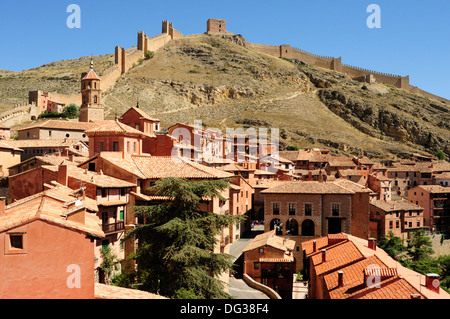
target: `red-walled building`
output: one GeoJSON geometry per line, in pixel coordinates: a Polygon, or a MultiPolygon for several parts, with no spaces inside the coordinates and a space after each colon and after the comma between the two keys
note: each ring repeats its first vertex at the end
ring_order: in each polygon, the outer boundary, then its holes
{"type": "Polygon", "coordinates": [[[3,201],[0,207],[0,247],[4,250],[0,257],[0,297],[4,299],[18,298],[23,299],[48,298],[57,299],[91,299],[95,297],[94,273],[94,251],[95,239],[104,237],[98,217],[88,212],[82,201],[74,201],[70,202],[62,201],[53,195],[49,195],[44,192],[23,199],[5,207],[3,201]]]}

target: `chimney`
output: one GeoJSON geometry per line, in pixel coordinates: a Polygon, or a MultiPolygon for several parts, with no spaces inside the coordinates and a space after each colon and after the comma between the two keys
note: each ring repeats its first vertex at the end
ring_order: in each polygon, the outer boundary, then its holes
{"type": "Polygon", "coordinates": [[[6,198],[4,197],[0,197],[0,215],[1,215],[5,214],[6,200],[6,198]]]}
{"type": "Polygon", "coordinates": [[[322,250],[322,263],[326,262],[326,249],[322,249],[321,252],[322,250]]]}
{"type": "Polygon", "coordinates": [[[68,169],[67,165],[59,165],[58,169],[57,182],[65,186],[68,186],[68,169]]]}
{"type": "Polygon", "coordinates": [[[338,288],[340,288],[344,286],[343,277],[343,271],[338,271],[338,288]]]}
{"type": "Polygon", "coordinates": [[[317,250],[317,245],[315,239],[313,242],[313,252],[316,252],[317,250]]]}
{"type": "Polygon", "coordinates": [[[376,250],[376,244],[377,240],[374,238],[369,238],[368,241],[368,248],[373,249],[371,250],[376,250]]]}
{"type": "Polygon", "coordinates": [[[439,294],[439,289],[440,283],[439,276],[438,274],[430,273],[428,274],[426,274],[426,288],[439,294]]]}

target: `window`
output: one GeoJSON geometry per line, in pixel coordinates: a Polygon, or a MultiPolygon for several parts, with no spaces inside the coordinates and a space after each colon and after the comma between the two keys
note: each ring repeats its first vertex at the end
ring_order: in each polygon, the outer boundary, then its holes
{"type": "Polygon", "coordinates": [[[257,262],[254,263],[254,268],[255,270],[259,269],[259,263],[257,262]]]}
{"type": "Polygon", "coordinates": [[[98,152],[102,152],[104,149],[104,142],[98,142],[98,152]]]}
{"type": "Polygon", "coordinates": [[[124,220],[124,210],[122,210],[120,211],[119,220],[122,221],[124,220]]]}
{"type": "Polygon", "coordinates": [[[295,215],[296,211],[295,204],[293,203],[289,203],[289,209],[288,207],[289,213],[289,215],[295,215]]]}
{"type": "Polygon", "coordinates": [[[21,234],[12,234],[9,236],[10,240],[10,247],[16,249],[23,249],[23,235],[21,234]]]}
{"type": "Polygon", "coordinates": [[[259,248],[259,252],[260,254],[264,254],[264,248],[259,248]]]}
{"type": "Polygon", "coordinates": [[[280,211],[279,212],[280,208],[279,203],[273,203],[273,215],[279,215],[280,211]]]}
{"type": "Polygon", "coordinates": [[[127,144],[127,153],[131,152],[130,151],[130,142],[127,142],[126,146],[127,144]]]}
{"type": "Polygon", "coordinates": [[[103,198],[106,197],[107,197],[107,189],[103,188],[101,190],[101,194],[103,198]]]}
{"type": "Polygon", "coordinates": [[[125,196],[126,195],[126,191],[125,188],[121,188],[120,191],[120,196],[125,196]]]}
{"type": "Polygon", "coordinates": [[[114,141],[113,144],[113,151],[119,151],[119,142],[118,141],[114,141]]]}
{"type": "Polygon", "coordinates": [[[339,204],[332,204],[332,216],[339,216],[340,206],[339,204]]]}
{"type": "Polygon", "coordinates": [[[389,221],[389,229],[393,229],[393,221],[389,221]]]}
{"type": "Polygon", "coordinates": [[[420,220],[417,220],[417,227],[420,227],[420,220]]]}
{"type": "Polygon", "coordinates": [[[399,220],[396,220],[396,227],[398,230],[399,226],[399,220]]]}
{"type": "Polygon", "coordinates": [[[52,135],[52,131],[49,131],[48,134],[50,138],[52,135]]]}
{"type": "Polygon", "coordinates": [[[23,254],[27,253],[27,238],[26,233],[19,232],[16,232],[12,233],[8,233],[6,234],[5,243],[5,254],[9,255],[10,254],[23,254]]]}
{"type": "Polygon", "coordinates": [[[312,214],[312,204],[305,204],[305,216],[311,216],[312,214]]]}
{"type": "Polygon", "coordinates": [[[96,164],[94,163],[89,163],[88,166],[88,171],[91,171],[95,172],[95,170],[96,164]]]}
{"type": "Polygon", "coordinates": [[[136,123],[135,125],[135,129],[138,130],[140,130],[140,123],[136,123]]]}
{"type": "Polygon", "coordinates": [[[94,97],[94,103],[97,103],[98,101],[98,99],[96,95],[94,97]]]}
{"type": "Polygon", "coordinates": [[[136,152],[137,147],[135,146],[137,145],[135,141],[133,144],[133,152],[136,152]]]}

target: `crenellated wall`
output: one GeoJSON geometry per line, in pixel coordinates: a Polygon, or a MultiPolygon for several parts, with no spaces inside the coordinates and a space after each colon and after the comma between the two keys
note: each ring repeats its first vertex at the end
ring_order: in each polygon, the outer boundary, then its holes
{"type": "Polygon", "coordinates": [[[409,76],[402,76],[384,73],[349,65],[342,64],[341,57],[337,58],[329,56],[323,56],[315,54],[287,45],[282,45],[278,46],[257,44],[248,42],[247,47],[258,51],[264,53],[277,57],[289,59],[296,59],[312,65],[344,73],[353,79],[364,82],[377,82],[384,83],[408,90],[410,89],[409,76]]]}

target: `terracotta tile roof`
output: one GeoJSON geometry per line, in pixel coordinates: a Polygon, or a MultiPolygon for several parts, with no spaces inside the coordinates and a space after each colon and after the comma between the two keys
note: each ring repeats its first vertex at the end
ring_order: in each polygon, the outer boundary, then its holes
{"type": "Polygon", "coordinates": [[[378,257],[374,256],[369,257],[348,266],[340,268],[339,270],[335,271],[324,276],[324,280],[326,287],[331,299],[343,299],[348,298],[357,293],[361,290],[365,288],[364,275],[364,271],[367,267],[376,265],[381,268],[388,268],[378,257]],[[338,287],[338,271],[343,271],[343,287],[338,287]]]}
{"type": "Polygon", "coordinates": [[[123,118],[128,112],[133,111],[137,112],[137,113],[142,116],[140,117],[154,122],[160,122],[160,120],[155,118],[150,117],[148,114],[141,109],[136,107],[130,107],[120,118],[120,119],[124,119],[123,118]]]}
{"type": "Polygon", "coordinates": [[[341,178],[337,179],[336,179],[332,182],[340,186],[348,189],[355,192],[356,193],[372,193],[372,190],[368,188],[363,185],[353,182],[347,179],[341,178]]]}
{"type": "Polygon", "coordinates": [[[271,194],[354,194],[354,191],[348,189],[337,184],[333,182],[306,181],[287,181],[263,191],[260,193],[271,194]]]}
{"type": "Polygon", "coordinates": [[[381,209],[386,212],[398,211],[409,210],[423,210],[423,208],[407,201],[401,200],[394,200],[390,201],[380,200],[374,200],[369,204],[381,209]]]}
{"type": "Polygon", "coordinates": [[[430,193],[450,193],[450,187],[446,187],[439,185],[419,185],[421,186],[416,186],[430,193]]]}
{"type": "Polygon", "coordinates": [[[345,266],[363,259],[364,257],[354,244],[350,240],[345,242],[341,242],[335,245],[326,248],[326,261],[322,263],[322,251],[317,252],[310,257],[313,265],[314,265],[316,274],[320,275],[325,273],[345,266]]]}
{"type": "Polygon", "coordinates": [[[293,250],[295,247],[296,242],[293,240],[283,238],[285,237],[275,236],[275,230],[271,230],[273,231],[266,232],[255,237],[241,252],[245,252],[264,246],[270,246],[277,249],[284,251],[293,250]]]}
{"type": "Polygon", "coordinates": [[[94,213],[85,213],[85,224],[67,219],[63,216],[75,208],[83,209],[83,205],[76,207],[75,203],[69,206],[64,203],[47,195],[45,191],[43,192],[23,199],[5,207],[5,214],[0,215],[0,233],[13,228],[38,220],[44,220],[50,223],[63,227],[89,234],[96,237],[102,238],[105,236],[101,228],[101,221],[94,213]]]}
{"type": "Polygon", "coordinates": [[[168,298],[155,294],[140,290],[134,289],[130,289],[116,286],[108,285],[97,283],[95,283],[95,298],[98,299],[168,299],[168,298]]]}
{"type": "Polygon", "coordinates": [[[168,177],[176,177],[190,179],[213,179],[234,177],[232,176],[234,175],[211,167],[189,161],[182,158],[152,156],[138,155],[130,157],[135,164],[135,165],[143,174],[147,179],[158,179],[168,177]]]}
{"type": "Polygon", "coordinates": [[[27,129],[38,128],[60,129],[63,130],[75,130],[84,131],[98,126],[98,124],[97,123],[89,122],[83,122],[64,120],[47,120],[47,121],[30,126],[20,129],[18,129],[18,131],[29,130],[27,129]]]}
{"type": "Polygon", "coordinates": [[[0,140],[0,146],[4,145],[16,148],[47,148],[45,147],[52,148],[66,148],[71,147],[79,143],[80,143],[80,139],[48,139],[44,140],[40,139],[34,140],[0,140]]]}
{"type": "MultiPolygon", "coordinates": [[[[74,166],[68,166],[68,176],[80,181],[90,184],[94,185],[101,188],[114,188],[131,187],[135,187],[136,185],[132,183],[123,180],[107,175],[91,171],[74,166]]],[[[58,173],[58,166],[53,166],[45,165],[42,167],[43,169],[58,173]]]]}
{"type": "Polygon", "coordinates": [[[350,235],[348,235],[349,240],[353,242],[362,254],[367,258],[374,255],[380,259],[387,267],[397,269],[398,276],[405,280],[418,291],[424,296],[428,299],[450,299],[450,295],[442,289],[440,289],[440,293],[438,294],[430,290],[425,287],[425,276],[419,273],[407,268],[403,266],[392,258],[383,250],[378,248],[374,250],[368,247],[368,243],[367,239],[363,239],[350,235]]]}
{"type": "Polygon", "coordinates": [[[82,194],[80,189],[74,190],[68,187],[62,185],[54,181],[49,184],[45,184],[43,185],[46,192],[46,195],[55,199],[59,200],[67,205],[72,203],[77,200],[81,200],[84,206],[90,211],[95,212],[99,211],[96,200],[90,198],[85,196],[85,200],[82,200],[82,194]]]}
{"type": "Polygon", "coordinates": [[[351,158],[344,156],[330,156],[328,160],[328,165],[332,167],[340,166],[349,167],[353,167],[357,166],[353,161],[351,158]]]}
{"type": "Polygon", "coordinates": [[[391,278],[381,281],[379,288],[367,287],[362,290],[357,294],[350,299],[412,299],[411,295],[419,295],[421,300],[425,297],[406,280],[397,276],[391,278]]]}
{"type": "Polygon", "coordinates": [[[89,136],[99,133],[109,134],[112,133],[117,133],[135,135],[155,136],[143,132],[131,127],[131,126],[127,125],[116,120],[106,120],[102,121],[93,121],[97,126],[89,129],[84,132],[89,136]]]}
{"type": "Polygon", "coordinates": [[[84,80],[100,80],[100,79],[97,75],[93,69],[90,69],[88,73],[81,79],[84,80]]]}

